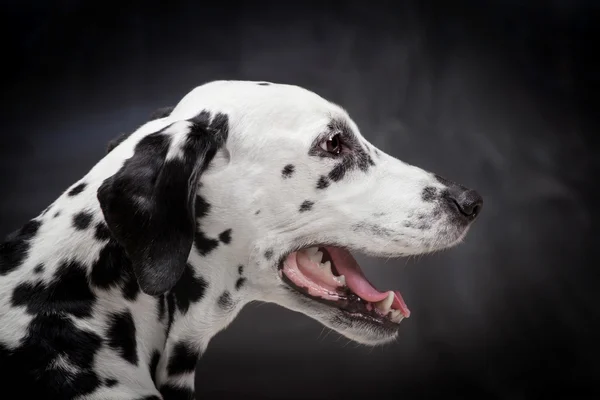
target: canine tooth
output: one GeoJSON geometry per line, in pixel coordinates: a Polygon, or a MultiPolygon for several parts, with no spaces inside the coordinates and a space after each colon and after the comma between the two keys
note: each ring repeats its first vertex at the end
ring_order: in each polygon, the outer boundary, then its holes
{"type": "Polygon", "coordinates": [[[330,261],[327,261],[327,262],[320,264],[323,269],[329,274],[333,275],[331,269],[331,265],[330,261]]]}
{"type": "Polygon", "coordinates": [[[401,312],[400,310],[391,310],[390,314],[390,318],[392,322],[397,323],[401,322],[404,317],[401,312]]]}
{"type": "Polygon", "coordinates": [[[323,253],[319,251],[317,251],[317,252],[311,255],[310,256],[311,260],[318,264],[321,263],[322,257],[323,257],[323,253]]]}
{"type": "Polygon", "coordinates": [[[385,299],[381,300],[380,302],[376,303],[376,307],[384,314],[386,314],[389,312],[394,299],[394,293],[390,291],[385,299]]]}
{"type": "Polygon", "coordinates": [[[304,252],[312,258],[312,256],[316,254],[318,251],[318,247],[311,247],[304,250],[304,252]]]}
{"type": "Polygon", "coordinates": [[[340,285],[345,286],[346,286],[346,282],[345,277],[346,276],[343,275],[335,277],[335,279],[340,285]]]}

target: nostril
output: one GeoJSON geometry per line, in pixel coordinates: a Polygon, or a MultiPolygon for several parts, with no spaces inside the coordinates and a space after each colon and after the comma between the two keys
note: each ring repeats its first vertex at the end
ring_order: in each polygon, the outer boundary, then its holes
{"type": "Polygon", "coordinates": [[[460,195],[458,200],[454,200],[462,214],[471,218],[475,218],[480,212],[483,204],[483,200],[481,196],[474,190],[467,190],[460,195]]]}

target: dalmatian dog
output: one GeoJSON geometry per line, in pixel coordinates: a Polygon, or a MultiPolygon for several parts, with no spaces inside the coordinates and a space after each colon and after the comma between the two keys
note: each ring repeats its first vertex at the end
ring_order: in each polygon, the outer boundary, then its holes
{"type": "Polygon", "coordinates": [[[0,247],[0,378],[3,393],[26,399],[64,399],[167,400],[194,399],[194,367],[213,336],[228,326],[246,303],[253,301],[271,302],[308,316],[352,340],[367,345],[382,345],[395,339],[402,320],[410,315],[399,291],[375,289],[351,253],[394,258],[452,247],[461,241],[482,209],[482,197],[475,191],[394,158],[369,143],[343,108],[302,87],[264,82],[214,81],[193,89],[174,107],[164,109],[135,131],[111,141],[107,154],[42,212],[9,236],[0,247]]]}

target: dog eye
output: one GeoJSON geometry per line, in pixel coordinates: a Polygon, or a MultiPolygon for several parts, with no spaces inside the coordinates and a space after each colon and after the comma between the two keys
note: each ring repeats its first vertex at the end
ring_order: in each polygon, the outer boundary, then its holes
{"type": "Polygon", "coordinates": [[[335,155],[339,155],[342,149],[342,145],[341,141],[340,134],[334,134],[326,141],[321,144],[321,148],[326,151],[330,153],[335,155]]]}

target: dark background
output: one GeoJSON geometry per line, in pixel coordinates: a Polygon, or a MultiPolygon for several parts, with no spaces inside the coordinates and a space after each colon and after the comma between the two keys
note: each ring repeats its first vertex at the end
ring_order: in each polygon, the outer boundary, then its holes
{"type": "Polygon", "coordinates": [[[600,44],[591,40],[598,30],[600,5],[593,1],[329,2],[221,3],[74,1],[3,1],[3,127],[0,134],[0,230],[6,234],[39,212],[102,157],[109,140],[142,124],[156,108],[174,104],[195,86],[214,79],[248,79],[298,84],[346,107],[369,140],[392,155],[480,190],[485,198],[484,212],[461,247],[432,255],[401,261],[362,259],[368,275],[380,288],[400,288],[413,313],[403,324],[398,343],[372,349],[350,343],[310,319],[272,305],[249,305],[229,328],[217,336],[199,364],[197,391],[201,398],[329,399],[366,397],[414,399],[431,398],[535,399],[554,394],[564,398],[593,398],[600,379],[598,267],[598,230],[591,225],[597,206],[592,169],[597,153],[594,140],[599,66],[596,59],[600,44]]]}

